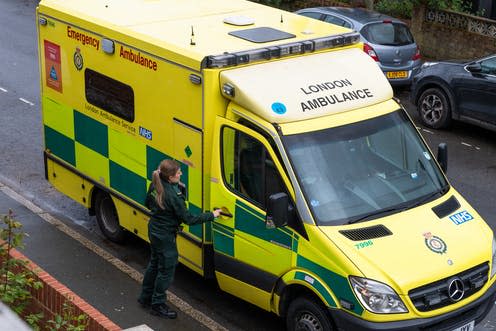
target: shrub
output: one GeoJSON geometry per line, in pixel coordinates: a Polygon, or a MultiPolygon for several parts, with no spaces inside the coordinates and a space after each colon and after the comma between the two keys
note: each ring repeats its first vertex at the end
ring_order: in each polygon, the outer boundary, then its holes
{"type": "Polygon", "coordinates": [[[0,246],[0,300],[9,306],[13,311],[22,316],[23,314],[27,323],[35,330],[39,330],[38,323],[43,316],[41,313],[25,315],[25,311],[29,304],[32,298],[30,290],[42,288],[42,283],[36,280],[34,273],[25,268],[26,261],[11,258],[10,254],[11,248],[23,247],[22,240],[26,234],[22,230],[22,224],[14,219],[14,215],[11,209],[7,215],[2,216],[3,226],[0,230],[0,237],[3,241],[0,246]]]}
{"type": "Polygon", "coordinates": [[[394,17],[401,18],[411,19],[412,13],[413,4],[411,0],[380,0],[376,5],[375,3],[374,9],[377,11],[394,17]]]}

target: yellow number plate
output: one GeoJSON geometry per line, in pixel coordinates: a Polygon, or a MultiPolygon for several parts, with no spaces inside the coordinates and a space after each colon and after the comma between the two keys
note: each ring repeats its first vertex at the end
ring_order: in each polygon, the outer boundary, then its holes
{"type": "Polygon", "coordinates": [[[386,75],[388,79],[394,79],[403,78],[407,78],[408,76],[408,72],[406,71],[398,71],[394,72],[387,72],[386,75]]]}

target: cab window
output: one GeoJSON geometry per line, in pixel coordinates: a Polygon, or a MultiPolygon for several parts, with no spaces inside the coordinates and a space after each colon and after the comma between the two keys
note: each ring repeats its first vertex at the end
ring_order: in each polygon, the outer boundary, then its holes
{"type": "Polygon", "coordinates": [[[286,192],[284,184],[268,151],[262,143],[245,133],[229,127],[224,127],[222,131],[222,165],[224,181],[229,188],[236,193],[257,205],[265,209],[269,196],[275,193],[282,192],[286,192]]]}

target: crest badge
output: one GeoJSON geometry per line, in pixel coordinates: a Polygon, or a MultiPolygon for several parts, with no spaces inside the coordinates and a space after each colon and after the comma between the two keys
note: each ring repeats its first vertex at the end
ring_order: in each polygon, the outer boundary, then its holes
{"type": "Polygon", "coordinates": [[[443,254],[446,253],[447,249],[447,245],[446,244],[442,239],[437,236],[433,236],[431,232],[427,232],[422,235],[425,237],[425,243],[428,248],[432,251],[439,254],[443,254]]]}
{"type": "Polygon", "coordinates": [[[74,59],[74,64],[77,70],[80,71],[83,67],[84,61],[83,63],[83,58],[82,56],[79,48],[76,48],[73,59],[74,59]]]}

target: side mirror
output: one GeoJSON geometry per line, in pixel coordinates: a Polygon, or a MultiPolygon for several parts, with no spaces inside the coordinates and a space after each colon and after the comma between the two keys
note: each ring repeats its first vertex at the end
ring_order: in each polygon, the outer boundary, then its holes
{"type": "Polygon", "coordinates": [[[474,73],[480,73],[482,71],[482,67],[480,63],[472,63],[468,65],[467,64],[466,68],[469,72],[474,73]]]}
{"type": "Polygon", "coordinates": [[[441,167],[444,173],[447,173],[448,159],[448,148],[446,143],[440,143],[438,146],[437,156],[437,160],[441,167]]]}
{"type": "Polygon", "coordinates": [[[267,206],[266,227],[269,228],[281,227],[287,225],[288,221],[288,214],[289,200],[287,194],[281,192],[272,195],[269,197],[267,206]]]}

